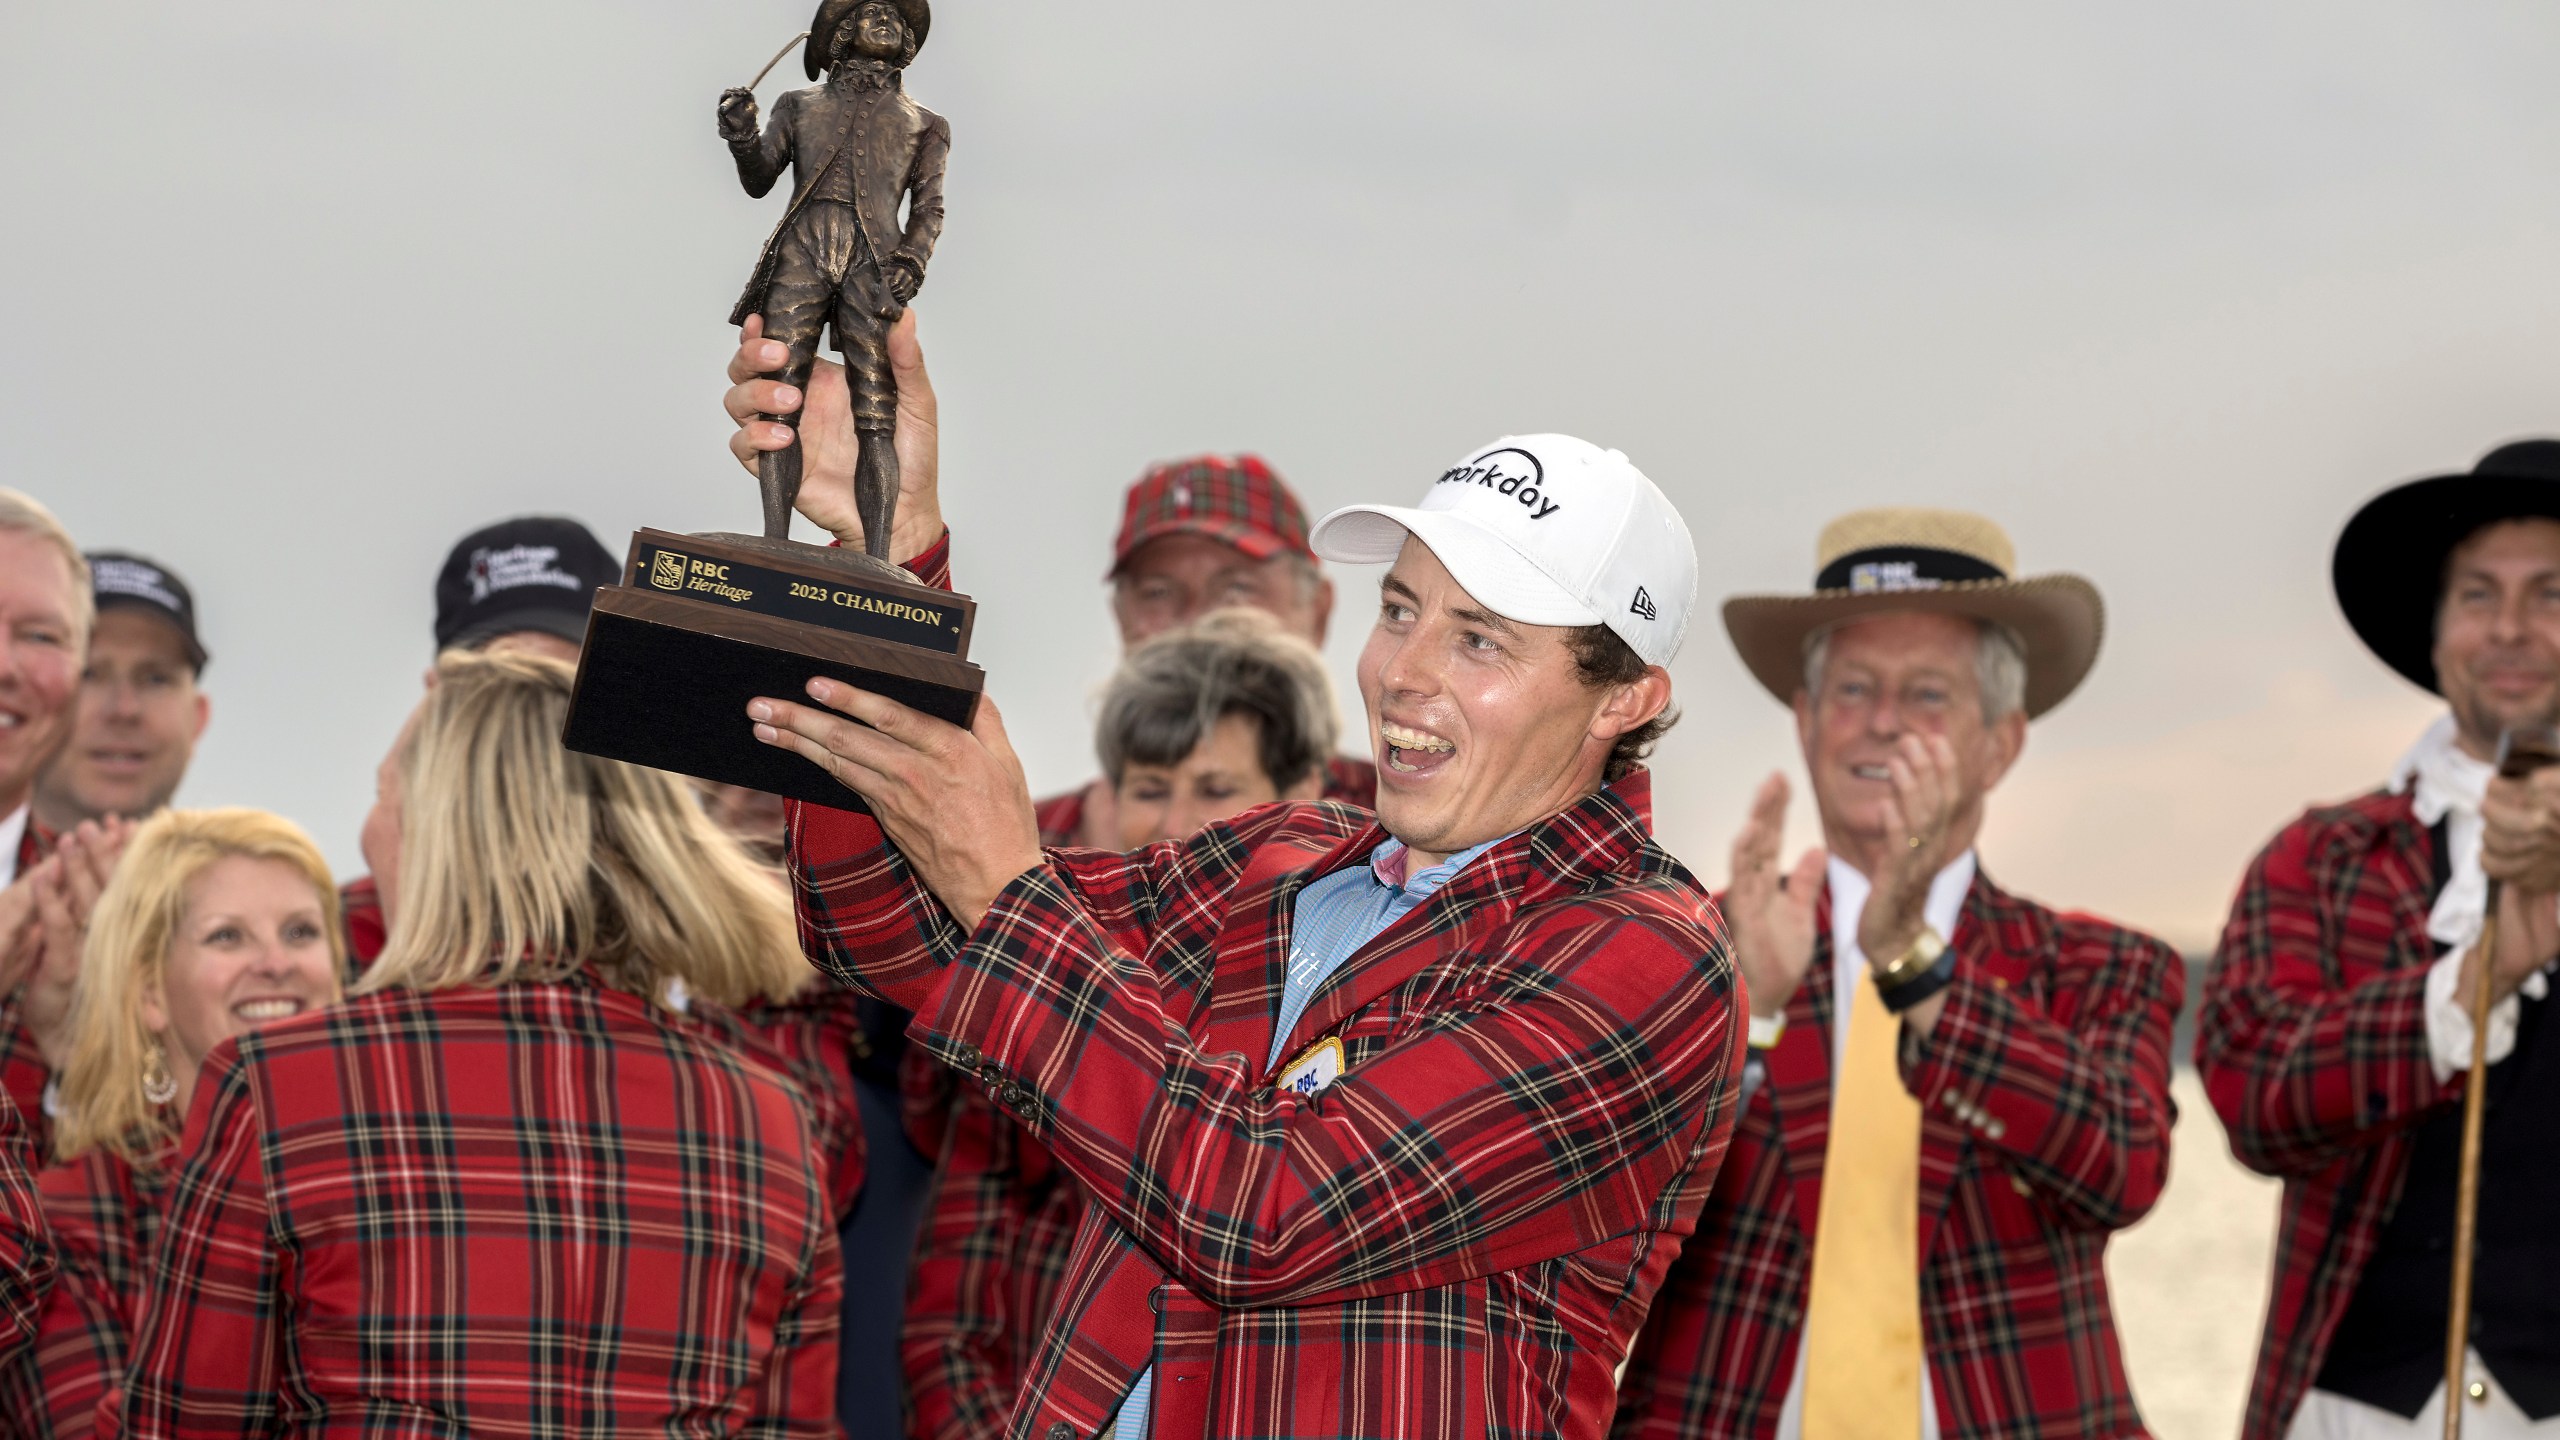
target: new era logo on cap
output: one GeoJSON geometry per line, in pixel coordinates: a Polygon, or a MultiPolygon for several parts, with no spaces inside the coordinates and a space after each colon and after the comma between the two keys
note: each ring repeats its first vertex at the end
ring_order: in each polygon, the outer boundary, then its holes
{"type": "Polygon", "coordinates": [[[1567,435],[1504,436],[1443,471],[1416,507],[1361,505],[1334,511],[1315,528],[1312,538],[1318,554],[1354,564],[1392,561],[1409,535],[1425,544],[1475,600],[1507,618],[1530,624],[1561,626],[1607,625],[1649,664],[1667,664],[1681,643],[1697,591],[1697,560],[1688,528],[1666,496],[1622,454],[1567,435]]]}

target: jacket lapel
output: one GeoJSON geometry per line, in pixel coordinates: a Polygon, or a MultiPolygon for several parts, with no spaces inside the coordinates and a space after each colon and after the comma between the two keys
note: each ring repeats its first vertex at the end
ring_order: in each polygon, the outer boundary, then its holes
{"type": "MultiPolygon", "coordinates": [[[[1595,879],[1618,868],[1645,844],[1644,827],[1631,806],[1607,788],[1485,853],[1427,899],[1356,950],[1319,988],[1281,1049],[1282,1060],[1445,956],[1461,952],[1476,938],[1505,923],[1525,907],[1588,888],[1595,879]]],[[[1264,1012],[1265,1036],[1276,1015],[1279,987],[1274,983],[1264,1012]]],[[[1285,964],[1286,945],[1273,946],[1274,964],[1285,964]]]]}
{"type": "Polygon", "coordinates": [[[1306,884],[1354,864],[1361,864],[1386,835],[1375,822],[1323,852],[1312,855],[1306,846],[1281,842],[1265,844],[1253,853],[1232,890],[1216,945],[1201,1037],[1206,1053],[1240,1052],[1256,1074],[1264,1070],[1284,988],[1296,899],[1306,884]]]}
{"type": "MultiPolygon", "coordinates": [[[[2017,909],[1984,875],[1977,856],[1976,869],[1949,945],[1957,951],[1959,969],[1976,980],[2004,988],[2029,984],[2028,962],[1994,943],[2004,918],[2014,918],[2017,909]]],[[[1939,1110],[1923,1109],[1918,1185],[1919,1256],[1925,1269],[1970,1139],[1968,1132],[1939,1110]]],[[[2040,945],[2029,953],[2043,953],[2040,945]]]]}
{"type": "Polygon", "coordinates": [[[1830,890],[1827,881],[1816,903],[1814,952],[1806,975],[1788,1004],[1781,1041],[1763,1056],[1777,1122],[1779,1146],[1791,1180],[1799,1226],[1809,1243],[1818,1225],[1821,1177],[1827,1145],[1832,1094],[1831,1055],[1834,993],[1830,890]]]}

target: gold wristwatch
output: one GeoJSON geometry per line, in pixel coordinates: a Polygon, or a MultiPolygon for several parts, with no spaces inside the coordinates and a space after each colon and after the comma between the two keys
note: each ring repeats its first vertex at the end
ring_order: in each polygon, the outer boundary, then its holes
{"type": "Polygon", "coordinates": [[[1889,993],[1929,973],[1945,953],[1946,943],[1933,927],[1924,923],[1911,945],[1890,964],[1876,971],[1876,982],[1881,992],[1889,993]]]}

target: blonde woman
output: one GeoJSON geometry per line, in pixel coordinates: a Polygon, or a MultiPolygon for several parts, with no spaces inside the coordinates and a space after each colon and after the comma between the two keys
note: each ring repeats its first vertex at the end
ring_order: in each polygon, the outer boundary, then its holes
{"type": "Polygon", "coordinates": [[[671,984],[716,1004],[791,992],[802,968],[786,899],[670,776],[567,752],[559,744],[572,675],[559,661],[502,653],[450,655],[379,772],[380,795],[363,835],[389,923],[385,949],[345,1004],[226,1042],[208,1060],[126,1384],[122,1419],[133,1436],[190,1435],[214,1416],[224,1434],[831,1434],[840,1272],[810,1111],[786,1080],[667,1009],[671,984]]]}
{"type": "Polygon", "coordinates": [[[164,812],[139,827],[91,912],[70,1013],[55,1138],[58,1161],[39,1178],[42,1201],[62,1255],[62,1274],[45,1304],[34,1349],[0,1371],[0,1410],[43,1417],[54,1440],[90,1434],[100,1399],[118,1386],[147,1261],[158,1234],[182,1125],[203,1059],[220,1043],[255,1027],[325,1007],[340,995],[336,891],[325,861],[303,831],[279,817],[252,809],[164,812]]]}

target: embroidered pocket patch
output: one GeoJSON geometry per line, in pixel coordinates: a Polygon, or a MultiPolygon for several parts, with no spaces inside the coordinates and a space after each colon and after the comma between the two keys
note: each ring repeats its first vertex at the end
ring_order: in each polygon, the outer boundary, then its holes
{"type": "Polygon", "coordinates": [[[1327,1037],[1308,1048],[1288,1064],[1277,1082],[1276,1089],[1311,1097],[1325,1089],[1344,1071],[1344,1053],[1340,1041],[1334,1037],[1327,1037]]]}

